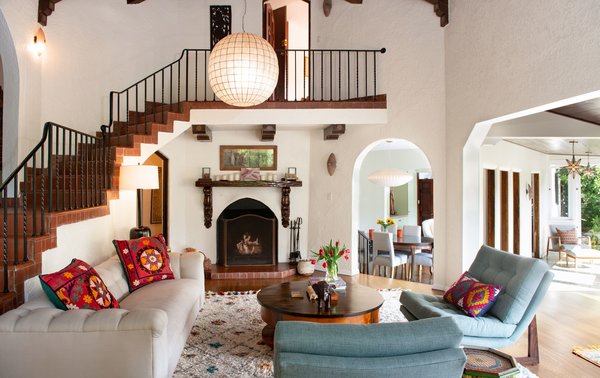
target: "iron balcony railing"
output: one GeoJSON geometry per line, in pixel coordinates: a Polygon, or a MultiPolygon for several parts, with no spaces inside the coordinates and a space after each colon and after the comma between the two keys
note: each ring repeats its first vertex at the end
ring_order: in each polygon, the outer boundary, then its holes
{"type": "MultiPolygon", "coordinates": [[[[102,128],[107,140],[107,146],[127,144],[128,134],[149,133],[152,122],[165,123],[167,112],[180,112],[182,102],[209,102],[218,101],[208,82],[207,66],[210,53],[210,49],[184,49],[179,59],[163,67],[121,91],[110,91],[109,124],[102,128]]],[[[311,50],[292,49],[276,50],[280,68],[280,72],[278,84],[270,101],[345,101],[353,99],[367,101],[376,99],[378,78],[377,71],[379,54],[385,53],[385,48],[377,50],[346,50],[342,49],[328,50],[323,49],[311,50]]]]}
{"type": "Polygon", "coordinates": [[[105,200],[105,193],[103,189],[107,187],[108,181],[104,146],[102,140],[90,135],[48,121],[44,126],[42,139],[0,186],[3,222],[2,251],[3,284],[1,290],[6,294],[9,290],[9,264],[17,265],[31,260],[34,249],[31,243],[35,237],[48,234],[49,228],[49,213],[53,212],[80,209],[102,204],[105,200]]]}

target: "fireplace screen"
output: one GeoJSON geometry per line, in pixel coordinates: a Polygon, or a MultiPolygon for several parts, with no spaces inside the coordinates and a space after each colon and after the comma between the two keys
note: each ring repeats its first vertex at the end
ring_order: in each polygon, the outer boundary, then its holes
{"type": "Polygon", "coordinates": [[[276,262],[275,258],[276,232],[277,220],[273,218],[268,218],[254,214],[247,214],[231,219],[223,219],[223,237],[221,241],[224,254],[223,265],[228,266],[251,265],[274,265],[276,262]]]}

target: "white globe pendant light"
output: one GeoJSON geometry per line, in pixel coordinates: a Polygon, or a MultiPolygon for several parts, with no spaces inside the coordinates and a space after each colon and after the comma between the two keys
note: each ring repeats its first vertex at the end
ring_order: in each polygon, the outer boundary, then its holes
{"type": "Polygon", "coordinates": [[[208,78],[215,95],[224,102],[230,105],[240,107],[247,107],[257,105],[268,99],[272,94],[277,83],[279,71],[277,57],[273,48],[265,39],[253,34],[244,32],[232,34],[220,40],[214,47],[209,57],[208,66],[208,78]]]}
{"type": "Polygon", "coordinates": [[[374,172],[368,175],[368,180],[373,183],[380,186],[389,187],[394,187],[403,185],[409,182],[413,179],[412,175],[406,171],[401,170],[397,169],[382,169],[374,172]]]}

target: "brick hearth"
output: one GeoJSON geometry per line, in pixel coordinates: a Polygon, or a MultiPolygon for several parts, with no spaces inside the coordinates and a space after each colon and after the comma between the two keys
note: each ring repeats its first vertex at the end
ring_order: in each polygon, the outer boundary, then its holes
{"type": "Polygon", "coordinates": [[[208,277],[215,280],[224,279],[256,279],[279,278],[283,278],[295,275],[296,273],[296,266],[288,263],[282,263],[272,266],[245,266],[227,267],[211,264],[211,271],[208,277]]]}

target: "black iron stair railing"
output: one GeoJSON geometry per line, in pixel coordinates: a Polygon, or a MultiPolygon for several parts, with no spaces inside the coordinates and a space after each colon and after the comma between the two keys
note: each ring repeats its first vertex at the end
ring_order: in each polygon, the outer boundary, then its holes
{"type": "Polygon", "coordinates": [[[102,139],[48,121],[44,126],[41,140],[0,186],[0,196],[3,220],[2,267],[2,293],[9,293],[9,264],[17,265],[31,260],[33,252],[33,246],[30,242],[33,238],[47,234],[49,230],[49,213],[97,206],[105,203],[108,178],[105,173],[109,171],[102,139]]]}

